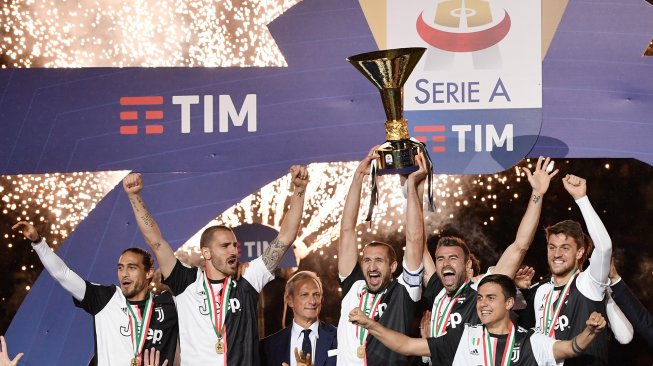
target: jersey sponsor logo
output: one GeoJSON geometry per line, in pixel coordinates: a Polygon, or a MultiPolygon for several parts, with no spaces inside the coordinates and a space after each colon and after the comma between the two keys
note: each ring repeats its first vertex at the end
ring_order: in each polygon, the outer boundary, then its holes
{"type": "Polygon", "coordinates": [[[460,313],[454,312],[452,313],[451,313],[448,324],[448,327],[453,328],[451,329],[455,328],[462,323],[462,317],[460,313]]]}
{"type": "MultiPolygon", "coordinates": [[[[231,312],[234,313],[242,311],[242,309],[240,301],[236,298],[233,298],[229,299],[229,307],[228,307],[231,312]]],[[[207,300],[205,297],[202,305],[198,307],[198,309],[201,315],[209,315],[209,311],[208,307],[207,300]]],[[[216,311],[219,312],[221,311],[220,304],[216,302],[215,305],[216,311]]]]}
{"type": "Polygon", "coordinates": [[[470,351],[470,355],[477,356],[479,355],[479,353],[478,349],[475,348],[470,351]]]}
{"type": "Polygon", "coordinates": [[[563,332],[569,327],[569,318],[565,315],[560,315],[556,323],[555,329],[560,331],[563,332]]]}
{"type": "Polygon", "coordinates": [[[148,331],[147,340],[151,341],[153,345],[158,343],[160,344],[163,337],[163,331],[158,329],[153,329],[151,327],[148,331]]]}
{"type": "Polygon", "coordinates": [[[130,328],[130,324],[127,318],[127,321],[125,325],[119,327],[119,330],[121,335],[126,337],[130,337],[131,333],[130,328]]]}
{"type": "Polygon", "coordinates": [[[378,307],[378,316],[379,318],[383,316],[383,314],[385,311],[387,307],[387,303],[380,303],[378,307]]]}

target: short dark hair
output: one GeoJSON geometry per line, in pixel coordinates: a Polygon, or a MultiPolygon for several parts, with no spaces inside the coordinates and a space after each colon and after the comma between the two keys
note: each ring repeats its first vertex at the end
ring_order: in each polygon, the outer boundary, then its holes
{"type": "Polygon", "coordinates": [[[200,248],[204,247],[208,247],[214,233],[218,231],[225,231],[233,233],[233,231],[230,227],[223,225],[215,225],[209,227],[204,230],[200,238],[200,248]]]}
{"type": "Polygon", "coordinates": [[[586,234],[584,232],[580,223],[573,220],[565,220],[545,228],[546,238],[548,243],[548,238],[552,235],[563,234],[574,239],[578,249],[584,248],[584,252],[578,263],[581,270],[583,265],[593,250],[593,243],[590,237],[586,234]]]}
{"type": "Polygon", "coordinates": [[[473,276],[476,276],[480,274],[481,268],[480,260],[472,253],[470,253],[469,258],[471,260],[472,264],[473,276]]]}
{"type": "Polygon", "coordinates": [[[492,274],[484,277],[480,282],[477,288],[480,289],[480,287],[487,283],[494,283],[500,285],[502,289],[502,292],[507,300],[509,298],[516,298],[516,287],[514,281],[509,277],[505,275],[501,274],[492,274]]]}
{"type": "Polygon", "coordinates": [[[150,253],[140,248],[136,247],[132,247],[124,250],[121,254],[121,256],[126,253],[129,252],[134,253],[140,255],[142,259],[142,263],[146,272],[153,268],[154,264],[153,258],[152,257],[150,253]]]}
{"type": "Polygon", "coordinates": [[[312,279],[316,281],[321,292],[323,292],[322,282],[315,272],[309,271],[299,271],[292,276],[287,282],[285,288],[285,296],[294,295],[295,288],[298,282],[304,280],[308,279],[312,279]]]}
{"type": "Polygon", "coordinates": [[[382,242],[377,241],[373,241],[364,246],[366,247],[364,248],[371,247],[385,247],[389,258],[389,262],[392,263],[396,261],[397,260],[397,256],[395,251],[392,245],[382,242]]]}
{"type": "Polygon", "coordinates": [[[470,255],[471,253],[467,245],[464,240],[458,237],[450,236],[446,236],[439,239],[436,248],[436,252],[439,247],[459,247],[463,250],[464,254],[464,258],[465,262],[470,259],[470,255]]]}

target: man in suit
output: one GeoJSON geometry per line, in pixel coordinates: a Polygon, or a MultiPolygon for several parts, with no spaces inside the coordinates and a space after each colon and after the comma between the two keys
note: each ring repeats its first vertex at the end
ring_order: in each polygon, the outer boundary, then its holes
{"type": "Polygon", "coordinates": [[[280,366],[285,363],[291,366],[298,366],[295,356],[296,352],[306,357],[310,354],[312,365],[317,366],[336,366],[337,340],[336,327],[318,320],[323,300],[322,282],[314,272],[308,271],[300,271],[291,277],[286,284],[285,290],[284,301],[293,311],[293,320],[292,325],[285,328],[278,332],[263,339],[261,343],[262,360],[266,366],[280,366]]]}

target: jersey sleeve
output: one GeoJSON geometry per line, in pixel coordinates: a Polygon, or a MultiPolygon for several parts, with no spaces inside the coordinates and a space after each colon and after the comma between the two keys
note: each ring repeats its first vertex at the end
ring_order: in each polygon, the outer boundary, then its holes
{"type": "Polygon", "coordinates": [[[533,355],[538,365],[563,365],[564,362],[557,363],[554,356],[553,351],[553,345],[557,340],[552,339],[541,333],[535,332],[530,337],[530,342],[533,355]]]}
{"type": "Polygon", "coordinates": [[[85,295],[86,284],[84,280],[67,266],[63,260],[52,251],[43,238],[38,244],[32,244],[33,248],[39,257],[44,267],[57,282],[77,300],[82,300],[85,295]]]}
{"type": "Polygon", "coordinates": [[[85,281],[86,287],[84,298],[81,301],[74,298],[73,299],[75,306],[80,308],[92,315],[98,314],[109,302],[117,290],[117,287],[113,285],[109,286],[95,284],[85,281]]]}
{"type": "Polygon", "coordinates": [[[342,291],[343,296],[348,293],[351,289],[354,283],[359,280],[365,280],[360,265],[357,263],[352,271],[348,276],[344,278],[340,277],[340,280],[342,291]]]}
{"type": "Polygon", "coordinates": [[[453,363],[457,349],[461,341],[464,331],[468,327],[459,327],[457,328],[449,329],[445,334],[437,338],[431,337],[427,339],[431,355],[432,365],[451,365],[453,363]]]}
{"type": "Polygon", "coordinates": [[[243,278],[259,293],[265,285],[271,281],[274,277],[271,273],[266,267],[261,257],[259,257],[253,260],[243,274],[243,278]]]}
{"type": "Polygon", "coordinates": [[[588,268],[580,275],[577,281],[577,285],[582,294],[588,298],[595,301],[600,301],[603,299],[605,287],[608,283],[608,277],[612,252],[612,246],[611,239],[604,225],[592,206],[586,195],[576,201],[581,211],[590,236],[594,244],[594,249],[589,259],[590,263],[588,268]]]}
{"type": "Polygon", "coordinates": [[[172,271],[168,277],[163,279],[163,283],[170,287],[171,291],[176,295],[180,295],[186,288],[196,280],[198,271],[198,268],[194,267],[188,267],[182,264],[178,259],[172,271]]]}

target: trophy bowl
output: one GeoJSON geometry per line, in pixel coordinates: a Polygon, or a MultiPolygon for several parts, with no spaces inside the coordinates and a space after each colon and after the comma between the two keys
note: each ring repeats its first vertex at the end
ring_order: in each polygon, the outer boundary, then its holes
{"type": "Polygon", "coordinates": [[[418,169],[415,163],[415,156],[421,151],[427,153],[424,149],[424,145],[409,137],[407,121],[403,116],[403,86],[424,52],[426,48],[400,48],[395,49],[376,51],[351,56],[347,60],[379,89],[386,117],[385,127],[386,133],[386,142],[376,151],[379,156],[379,175],[390,174],[408,174],[418,169]]]}

